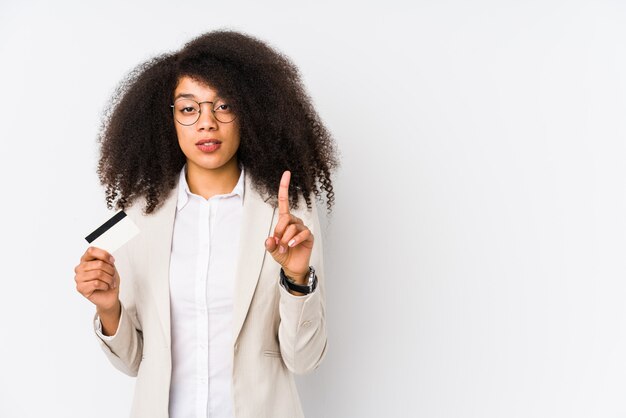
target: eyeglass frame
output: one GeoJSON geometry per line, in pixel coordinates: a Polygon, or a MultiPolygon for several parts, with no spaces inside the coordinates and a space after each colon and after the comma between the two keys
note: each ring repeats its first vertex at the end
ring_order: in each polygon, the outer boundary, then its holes
{"type": "MultiPolygon", "coordinates": [[[[174,120],[178,123],[184,126],[191,126],[197,123],[202,113],[202,109],[201,104],[208,103],[214,104],[216,102],[223,99],[219,98],[215,101],[208,101],[198,102],[193,99],[185,97],[180,97],[174,101],[174,104],[169,105],[172,109],[174,120]],[[198,114],[197,118],[193,123],[189,124],[185,124],[181,122],[176,118],[175,113],[176,109],[175,108],[175,103],[181,100],[189,100],[194,102],[198,104],[198,114]]],[[[228,122],[223,122],[218,119],[215,115],[215,110],[212,105],[210,109],[213,117],[217,122],[222,123],[229,123],[233,122],[236,118],[235,113],[232,120],[228,122]]],[[[227,103],[223,103],[230,106],[232,106],[227,103]]]]}

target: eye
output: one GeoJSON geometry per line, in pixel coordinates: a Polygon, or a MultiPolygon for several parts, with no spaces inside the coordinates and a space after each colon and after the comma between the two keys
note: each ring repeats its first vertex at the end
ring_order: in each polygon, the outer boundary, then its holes
{"type": "Polygon", "coordinates": [[[215,108],[215,112],[216,111],[228,112],[231,111],[231,106],[228,104],[222,103],[224,104],[220,104],[215,108]]]}
{"type": "Polygon", "coordinates": [[[196,101],[185,99],[180,99],[176,101],[175,106],[176,112],[185,115],[193,115],[199,113],[199,107],[196,101]]]}

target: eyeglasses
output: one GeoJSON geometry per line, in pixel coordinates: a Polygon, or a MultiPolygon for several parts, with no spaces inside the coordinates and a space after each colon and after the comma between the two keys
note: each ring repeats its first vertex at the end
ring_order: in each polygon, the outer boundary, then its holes
{"type": "Polygon", "coordinates": [[[232,106],[219,99],[214,102],[209,101],[201,102],[186,98],[178,98],[171,106],[173,110],[174,117],[177,122],[183,125],[188,126],[195,124],[198,120],[202,111],[201,108],[201,104],[208,103],[211,105],[210,109],[215,119],[222,123],[229,123],[233,121],[236,116],[232,109],[232,106]]]}

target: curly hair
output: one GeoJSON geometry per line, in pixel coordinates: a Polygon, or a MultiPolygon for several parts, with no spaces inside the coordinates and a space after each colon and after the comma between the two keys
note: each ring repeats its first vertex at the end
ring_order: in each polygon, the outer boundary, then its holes
{"type": "Polygon", "coordinates": [[[330,173],[339,166],[336,147],[329,132],[322,122],[304,88],[297,68],[287,57],[256,38],[238,32],[221,30],[206,33],[190,41],[180,51],[159,55],[137,66],[119,84],[105,110],[97,140],[101,146],[97,172],[101,183],[106,189],[106,200],[108,209],[124,209],[140,197],[145,197],[144,214],[152,213],[175,186],[186,158],[179,146],[170,105],[179,79],[185,75],[210,86],[232,105],[240,126],[240,142],[236,157],[251,176],[253,186],[276,206],[278,185],[284,170],[291,170],[290,207],[297,208],[300,194],[311,209],[311,194],[321,201],[322,190],[326,193],[328,214],[334,203],[334,193],[330,173]]]}

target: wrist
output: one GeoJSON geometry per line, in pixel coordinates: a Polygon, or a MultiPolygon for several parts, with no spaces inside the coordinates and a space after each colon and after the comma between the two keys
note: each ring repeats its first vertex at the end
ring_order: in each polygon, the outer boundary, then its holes
{"type": "Polygon", "coordinates": [[[300,284],[288,276],[289,272],[285,272],[283,267],[280,271],[280,275],[281,285],[292,294],[299,296],[309,294],[314,291],[317,285],[317,277],[315,273],[315,269],[311,266],[309,266],[309,270],[307,275],[305,277],[304,284],[301,280],[300,284]]]}
{"type": "Polygon", "coordinates": [[[290,270],[283,268],[284,273],[287,278],[292,282],[301,285],[306,285],[308,281],[308,268],[306,272],[302,273],[295,273],[290,271],[290,270]]]}
{"type": "Polygon", "coordinates": [[[118,316],[121,311],[121,304],[119,299],[117,299],[112,306],[97,306],[96,309],[97,313],[100,318],[105,317],[118,316]]]}
{"type": "Polygon", "coordinates": [[[118,298],[115,305],[111,308],[105,308],[103,309],[99,307],[97,309],[97,313],[100,319],[101,327],[101,333],[105,336],[112,336],[116,335],[118,327],[121,317],[121,304],[118,298]]]}

